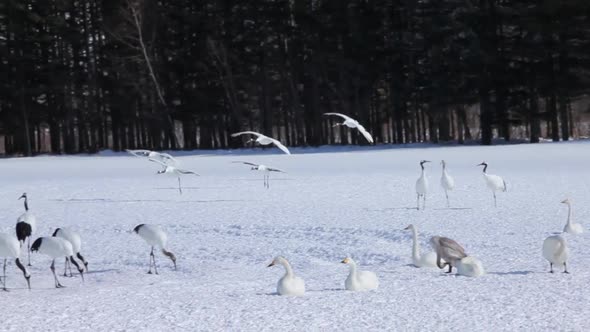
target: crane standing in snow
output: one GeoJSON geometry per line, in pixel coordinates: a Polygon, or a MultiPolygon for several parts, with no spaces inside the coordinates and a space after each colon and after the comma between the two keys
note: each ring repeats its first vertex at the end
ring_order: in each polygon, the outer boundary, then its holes
{"type": "Polygon", "coordinates": [[[486,173],[488,165],[485,161],[475,166],[484,166],[483,171],[483,175],[486,182],[488,188],[493,192],[494,202],[494,206],[497,207],[496,191],[501,191],[505,192],[507,189],[505,181],[499,176],[486,173]]]}
{"type": "Polygon", "coordinates": [[[147,273],[152,275],[151,269],[153,261],[154,270],[155,274],[158,274],[155,258],[154,251],[154,247],[159,247],[164,255],[171,259],[174,265],[174,269],[176,270],[176,258],[174,254],[166,249],[167,243],[167,235],[160,227],[156,225],[146,224],[141,224],[136,226],[133,230],[136,233],[143,239],[145,240],[147,244],[151,246],[150,259],[149,269],[147,273]]]}
{"type": "Polygon", "coordinates": [[[441,180],[440,182],[443,189],[444,189],[447,203],[447,207],[451,206],[450,205],[449,201],[448,192],[449,191],[453,190],[455,185],[454,179],[449,175],[446,169],[446,163],[443,159],[441,162],[442,167],[442,171],[441,180]]]}
{"type": "Polygon", "coordinates": [[[421,173],[420,177],[417,179],[415,187],[416,188],[417,198],[417,210],[421,209],[420,208],[419,201],[420,197],[423,197],[423,209],[425,209],[426,194],[427,194],[429,186],[427,176],[426,178],[424,164],[431,162],[427,160],[422,160],[421,162],[420,160],[421,173]]]}
{"type": "Polygon", "coordinates": [[[23,193],[18,199],[24,199],[24,204],[25,212],[17,218],[16,229],[16,234],[18,241],[23,245],[26,239],[27,241],[28,266],[31,266],[30,257],[30,247],[31,249],[30,239],[32,235],[36,229],[36,217],[29,211],[27,194],[23,193]]]}

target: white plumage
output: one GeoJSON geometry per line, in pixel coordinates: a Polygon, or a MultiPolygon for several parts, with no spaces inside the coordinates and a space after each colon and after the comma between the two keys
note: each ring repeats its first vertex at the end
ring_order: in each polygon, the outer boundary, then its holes
{"type": "Polygon", "coordinates": [[[153,263],[155,274],[158,274],[155,258],[154,251],[154,247],[160,248],[163,254],[173,261],[175,271],[176,269],[176,259],[175,255],[171,252],[167,250],[167,243],[168,239],[167,235],[162,228],[156,225],[148,224],[140,224],[135,227],[133,231],[138,234],[141,238],[145,240],[148,245],[151,246],[150,259],[149,271],[146,273],[151,274],[151,268],[153,263]]]}
{"type": "Polygon", "coordinates": [[[166,174],[174,176],[176,176],[178,180],[178,185],[179,193],[182,194],[181,181],[181,176],[184,175],[191,175],[200,176],[197,173],[189,170],[181,169],[171,165],[169,165],[159,160],[149,158],[148,160],[154,162],[163,166],[163,169],[157,172],[157,174],[166,174]]]}
{"type": "Polygon", "coordinates": [[[287,147],[284,146],[280,141],[275,139],[256,132],[250,131],[243,131],[245,132],[240,132],[231,134],[232,137],[236,137],[242,135],[253,135],[257,136],[257,138],[248,140],[247,142],[255,141],[257,143],[261,145],[266,145],[273,144],[276,146],[285,153],[289,155],[291,154],[287,147]]]}
{"type": "Polygon", "coordinates": [[[3,275],[2,279],[3,281],[3,290],[7,291],[6,284],[6,266],[8,258],[15,258],[15,263],[18,268],[22,271],[27,284],[30,290],[30,274],[20,261],[20,255],[21,251],[19,242],[15,236],[3,233],[0,233],[0,257],[4,258],[3,275]]]}
{"type": "Polygon", "coordinates": [[[377,289],[379,285],[378,279],[375,273],[368,271],[360,271],[357,266],[356,262],[351,258],[347,257],[340,263],[348,264],[350,268],[349,274],[345,281],[345,289],[352,291],[364,291],[377,289]]]}
{"type": "Polygon", "coordinates": [[[172,165],[174,166],[178,164],[178,160],[174,158],[174,157],[167,153],[163,153],[149,150],[132,150],[126,149],[125,151],[137,157],[143,157],[145,158],[157,160],[166,164],[167,165],[172,165]]]}
{"type": "Polygon", "coordinates": [[[74,264],[78,270],[83,280],[83,273],[84,271],[79,265],[74,258],[74,253],[72,245],[69,241],[59,237],[40,237],[35,240],[31,248],[32,253],[36,251],[53,259],[50,268],[54,276],[55,286],[57,288],[63,287],[60,283],[55,272],[55,259],[63,257],[65,258],[69,258],[70,262],[74,264]]]}
{"type": "Polygon", "coordinates": [[[250,170],[254,170],[259,171],[264,173],[264,186],[269,189],[269,182],[270,172],[276,172],[285,173],[284,171],[274,168],[269,167],[265,165],[241,161],[235,161],[232,163],[240,163],[252,166],[250,170]]]}
{"type": "Polygon", "coordinates": [[[436,253],[432,251],[421,255],[420,249],[420,245],[418,241],[418,232],[417,227],[410,223],[404,230],[411,230],[413,239],[412,256],[412,262],[415,267],[437,267],[436,257],[436,253]]]}
{"type": "Polygon", "coordinates": [[[286,271],[285,275],[278,281],[277,288],[277,293],[280,295],[303,296],[305,292],[305,285],[304,280],[299,277],[295,276],[292,268],[289,262],[285,258],[281,256],[276,256],[273,260],[268,266],[269,267],[279,264],[283,265],[286,271]]]}
{"type": "MultiPolygon", "coordinates": [[[[73,252],[83,263],[88,272],[88,263],[81,254],[81,249],[82,243],[80,235],[76,232],[72,230],[65,228],[57,228],[54,232],[52,236],[62,238],[68,241],[72,246],[73,252]]],[[[64,276],[66,276],[66,270],[69,264],[69,257],[66,257],[66,266],[64,270],[64,276]]],[[[71,266],[70,267],[70,276],[72,275],[71,266]]]]}
{"type": "Polygon", "coordinates": [[[495,207],[497,207],[496,195],[496,191],[500,191],[505,192],[507,189],[505,181],[501,177],[496,175],[488,174],[486,172],[488,165],[485,161],[481,163],[476,166],[484,166],[483,171],[483,175],[486,182],[487,187],[493,192],[494,202],[495,207]]]}
{"type": "Polygon", "coordinates": [[[548,236],[544,241],[542,251],[543,257],[549,261],[550,265],[550,272],[553,273],[553,265],[559,265],[563,264],[564,268],[564,273],[569,273],[567,270],[567,262],[569,255],[569,250],[566,241],[564,237],[560,235],[548,236]]]}
{"type": "Polygon", "coordinates": [[[445,192],[446,199],[447,201],[447,207],[451,206],[450,205],[449,201],[448,192],[454,189],[455,185],[454,179],[448,174],[446,167],[446,163],[443,159],[441,162],[442,168],[442,173],[440,182],[442,187],[445,192]]]}
{"type": "Polygon", "coordinates": [[[560,203],[566,204],[568,207],[568,216],[566,224],[563,231],[564,232],[572,234],[580,234],[584,232],[584,229],[582,225],[577,223],[572,222],[571,218],[572,214],[572,210],[571,203],[569,199],[565,199],[560,203]]]}
{"type": "Polygon", "coordinates": [[[28,266],[31,266],[30,257],[30,249],[31,245],[30,243],[32,235],[36,230],[36,224],[37,226],[36,217],[29,211],[28,202],[28,198],[26,193],[23,193],[18,199],[24,199],[24,204],[25,212],[17,218],[16,227],[16,236],[18,241],[23,245],[26,239],[27,243],[28,266]]]}
{"type": "Polygon", "coordinates": [[[473,277],[477,277],[481,276],[485,274],[485,269],[484,271],[483,264],[478,259],[472,256],[467,256],[457,262],[457,273],[464,276],[473,277]]]}
{"type": "Polygon", "coordinates": [[[420,177],[417,179],[415,187],[416,188],[417,198],[417,210],[421,209],[420,208],[419,201],[420,197],[423,197],[423,209],[425,209],[426,194],[427,194],[429,187],[428,179],[427,178],[425,172],[424,164],[429,162],[431,161],[423,160],[421,162],[420,160],[421,173],[420,177]]]}
{"type": "Polygon", "coordinates": [[[365,138],[369,143],[374,143],[374,141],[370,133],[356,120],[344,114],[331,112],[332,113],[324,113],[324,115],[333,115],[338,116],[346,120],[342,123],[338,123],[333,126],[339,126],[344,125],[350,128],[356,128],[365,138]]]}

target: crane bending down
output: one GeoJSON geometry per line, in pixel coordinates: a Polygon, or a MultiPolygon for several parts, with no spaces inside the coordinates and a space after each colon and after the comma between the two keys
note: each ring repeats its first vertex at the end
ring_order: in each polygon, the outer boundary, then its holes
{"type": "Polygon", "coordinates": [[[237,137],[241,135],[254,135],[258,137],[256,139],[252,138],[247,141],[246,143],[248,143],[253,141],[261,145],[266,145],[273,144],[276,146],[285,153],[289,155],[291,154],[287,147],[285,146],[278,140],[264,135],[253,131],[243,131],[245,132],[240,132],[231,134],[232,137],[237,137]]]}
{"type": "Polygon", "coordinates": [[[181,175],[186,175],[190,174],[198,176],[200,175],[193,171],[181,169],[174,166],[168,165],[165,163],[155,159],[148,159],[153,162],[157,163],[163,166],[163,169],[157,172],[157,174],[167,174],[176,176],[178,180],[178,185],[179,193],[182,194],[181,181],[180,179],[181,175]]]}
{"type": "Polygon", "coordinates": [[[269,167],[265,165],[241,161],[235,161],[232,163],[240,163],[252,166],[250,170],[254,170],[264,172],[264,185],[268,190],[269,186],[269,180],[270,172],[274,172],[287,173],[283,171],[278,169],[269,167]]]}
{"type": "Polygon", "coordinates": [[[365,138],[370,144],[374,143],[374,141],[370,133],[356,120],[344,114],[331,112],[332,113],[325,113],[322,115],[333,115],[338,116],[344,119],[345,120],[344,122],[335,124],[333,127],[340,126],[344,125],[350,128],[356,128],[365,138]]]}

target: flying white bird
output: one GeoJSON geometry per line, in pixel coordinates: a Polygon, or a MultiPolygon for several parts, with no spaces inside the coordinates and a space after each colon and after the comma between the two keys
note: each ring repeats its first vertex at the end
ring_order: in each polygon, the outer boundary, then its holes
{"type": "Polygon", "coordinates": [[[568,198],[560,202],[568,206],[568,216],[566,224],[563,231],[572,234],[580,234],[584,232],[584,229],[582,225],[571,221],[572,211],[571,203],[568,198]]]}
{"type": "Polygon", "coordinates": [[[277,288],[277,293],[280,295],[285,295],[300,296],[304,295],[305,291],[305,284],[303,279],[299,277],[295,276],[292,268],[289,262],[285,258],[281,256],[276,256],[273,260],[267,267],[271,267],[275,265],[280,264],[284,266],[286,272],[284,276],[278,281],[277,288]]]}
{"type": "Polygon", "coordinates": [[[265,165],[260,164],[256,164],[248,162],[240,161],[235,161],[232,163],[240,163],[252,166],[250,170],[254,170],[264,172],[264,186],[269,189],[269,180],[270,172],[276,172],[285,173],[284,171],[274,168],[269,167],[265,165]]]}
{"type": "Polygon", "coordinates": [[[150,224],[141,224],[136,226],[133,230],[137,234],[146,241],[147,244],[151,246],[150,259],[150,263],[149,267],[148,274],[152,274],[151,269],[153,263],[155,274],[158,274],[155,258],[154,251],[154,247],[159,247],[164,255],[171,259],[174,265],[174,269],[176,270],[176,259],[175,255],[171,252],[167,250],[167,242],[168,238],[166,233],[159,226],[150,224]]]}
{"type": "Polygon", "coordinates": [[[3,278],[3,290],[7,292],[6,283],[6,268],[7,258],[15,258],[15,263],[18,268],[22,271],[25,279],[27,282],[29,290],[30,288],[30,274],[20,261],[20,256],[21,248],[19,242],[15,236],[7,234],[0,233],[0,257],[4,258],[3,275],[2,280],[3,278]]]}
{"type": "MultiPolygon", "coordinates": [[[[59,237],[64,239],[70,242],[72,246],[73,252],[77,258],[81,260],[85,268],[88,272],[88,263],[81,254],[81,245],[82,243],[80,235],[76,232],[72,230],[65,228],[57,228],[52,235],[54,237],[59,237]]],[[[65,258],[64,276],[66,276],[66,271],[69,266],[70,276],[71,278],[72,274],[71,265],[69,257],[65,258]]]]}
{"type": "Polygon", "coordinates": [[[38,251],[39,253],[44,254],[52,258],[52,262],[50,268],[53,274],[56,288],[60,288],[64,287],[59,281],[55,272],[55,259],[62,257],[69,257],[71,263],[75,265],[81,276],[82,280],[84,280],[83,273],[84,269],[80,267],[74,258],[74,252],[71,243],[63,238],[55,237],[40,237],[35,240],[31,248],[32,252],[38,251]]]}
{"type": "Polygon", "coordinates": [[[359,271],[356,263],[351,257],[347,257],[340,263],[346,264],[350,266],[350,271],[348,276],[345,281],[345,289],[352,291],[365,291],[377,289],[379,285],[378,277],[374,272],[368,271],[359,271]]]}
{"type": "Polygon", "coordinates": [[[420,197],[423,197],[423,209],[425,209],[426,193],[427,195],[429,185],[428,184],[428,180],[425,174],[424,162],[425,163],[431,162],[426,160],[421,160],[420,163],[421,171],[421,175],[416,182],[417,204],[417,210],[419,210],[420,209],[419,202],[420,197]]]}
{"type": "Polygon", "coordinates": [[[164,168],[158,172],[157,170],[157,174],[166,174],[176,176],[178,180],[178,185],[179,193],[182,194],[181,181],[181,175],[193,175],[198,176],[200,175],[192,171],[188,170],[181,169],[174,166],[168,165],[165,163],[161,161],[154,159],[148,159],[148,160],[159,164],[164,168]]]}
{"type": "Polygon", "coordinates": [[[443,159],[441,162],[442,167],[442,171],[441,180],[440,182],[443,189],[444,189],[447,202],[447,207],[451,206],[450,205],[449,203],[448,192],[449,191],[453,190],[455,185],[454,180],[448,173],[446,169],[446,163],[443,159]]]}
{"type": "Polygon", "coordinates": [[[497,207],[496,195],[496,191],[501,191],[506,192],[507,189],[505,181],[499,176],[496,175],[488,174],[486,172],[488,165],[485,161],[475,166],[484,166],[483,171],[483,175],[486,182],[488,188],[493,191],[494,203],[495,207],[497,207]]]}
{"type": "Polygon", "coordinates": [[[567,270],[567,261],[569,254],[569,250],[565,238],[560,235],[548,236],[544,241],[542,251],[544,258],[548,260],[550,264],[550,273],[553,273],[553,264],[563,264],[564,268],[564,273],[569,273],[567,270]]]}
{"type": "Polygon", "coordinates": [[[22,245],[27,239],[28,266],[31,266],[30,259],[30,250],[31,246],[30,242],[32,234],[36,231],[36,217],[29,211],[27,194],[23,193],[19,198],[20,199],[24,198],[24,204],[25,212],[17,218],[16,229],[16,235],[18,240],[22,245]]]}
{"type": "Polygon", "coordinates": [[[291,154],[287,147],[286,147],[279,141],[275,139],[256,132],[250,131],[243,131],[245,132],[240,132],[231,134],[232,137],[236,137],[242,135],[254,135],[258,137],[256,139],[252,138],[247,141],[246,143],[252,142],[253,141],[260,144],[261,145],[266,145],[273,144],[283,151],[285,153],[289,155],[291,154]]]}
{"type": "Polygon", "coordinates": [[[356,120],[350,117],[340,113],[336,113],[333,112],[329,113],[325,113],[322,115],[333,115],[338,116],[344,119],[345,120],[344,122],[335,124],[333,127],[338,126],[342,126],[342,125],[346,126],[350,128],[357,128],[360,133],[364,136],[369,143],[374,143],[374,141],[370,133],[356,120]]]}
{"type": "Polygon", "coordinates": [[[178,160],[174,158],[174,157],[167,153],[163,153],[149,150],[132,150],[126,149],[125,151],[137,157],[145,157],[149,159],[152,159],[157,160],[167,165],[178,165],[178,160]]]}

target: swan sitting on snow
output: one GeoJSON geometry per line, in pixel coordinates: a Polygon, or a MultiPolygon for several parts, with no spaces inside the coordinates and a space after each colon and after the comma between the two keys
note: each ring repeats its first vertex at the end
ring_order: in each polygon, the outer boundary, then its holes
{"type": "Polygon", "coordinates": [[[471,256],[467,256],[463,247],[454,240],[444,237],[435,236],[431,238],[431,244],[437,255],[437,266],[442,269],[446,266],[450,267],[447,273],[451,273],[453,267],[457,267],[457,273],[465,276],[476,277],[485,274],[482,263],[476,258],[471,256]],[[443,258],[447,263],[442,263],[443,258]]]}
{"type": "Polygon", "coordinates": [[[420,252],[420,245],[418,241],[418,232],[417,227],[410,223],[404,230],[411,230],[413,238],[412,257],[412,261],[414,266],[419,268],[422,267],[437,267],[436,257],[437,257],[435,252],[429,252],[425,254],[421,255],[420,252]]]}
{"type": "Polygon", "coordinates": [[[379,285],[378,279],[375,273],[368,271],[359,271],[355,262],[352,258],[348,257],[341,262],[350,266],[350,272],[345,282],[345,289],[352,291],[363,291],[377,289],[379,285]]]}
{"type": "Polygon", "coordinates": [[[286,271],[285,275],[280,279],[277,285],[277,293],[280,295],[285,295],[300,296],[304,295],[305,291],[305,285],[304,280],[299,277],[295,276],[291,266],[289,262],[285,258],[281,256],[276,256],[273,260],[268,266],[269,267],[279,264],[283,265],[286,271]]]}
{"type": "Polygon", "coordinates": [[[569,254],[569,250],[565,238],[560,235],[553,235],[555,236],[550,236],[545,239],[543,245],[543,250],[542,250],[544,258],[550,262],[550,273],[553,273],[553,264],[563,264],[564,268],[564,273],[569,273],[567,270],[567,261],[569,254]]]}
{"type": "Polygon", "coordinates": [[[568,216],[566,224],[563,231],[572,234],[580,234],[584,232],[584,228],[581,224],[573,223],[571,220],[572,210],[571,203],[568,198],[560,202],[568,206],[568,216]]]}

